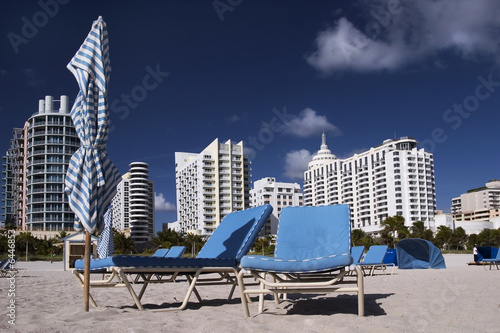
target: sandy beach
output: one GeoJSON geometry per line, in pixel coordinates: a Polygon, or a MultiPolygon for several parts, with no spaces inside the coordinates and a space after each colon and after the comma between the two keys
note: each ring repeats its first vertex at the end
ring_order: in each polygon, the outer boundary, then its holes
{"type": "MultiPolygon", "coordinates": [[[[291,295],[292,300],[276,305],[271,301],[266,302],[266,312],[257,316],[257,304],[251,304],[252,318],[244,318],[238,290],[231,301],[226,300],[229,290],[228,286],[200,287],[199,292],[205,301],[201,307],[193,295],[187,310],[174,312],[138,312],[126,288],[92,289],[92,293],[100,307],[87,313],[82,310],[82,290],[71,272],[62,270],[62,263],[31,262],[17,264],[27,269],[24,276],[15,278],[15,296],[9,294],[9,289],[13,286],[7,278],[0,278],[0,330],[12,332],[252,332],[371,332],[375,331],[394,332],[498,332],[500,323],[500,271],[495,268],[490,271],[480,266],[467,266],[473,255],[447,254],[445,258],[448,269],[436,270],[395,270],[394,275],[378,275],[365,278],[365,295],[366,317],[358,317],[356,296],[352,294],[315,294],[308,300],[299,295],[291,295]],[[15,299],[15,326],[10,322],[8,305],[15,299]]],[[[182,298],[188,284],[181,282],[150,286],[143,299],[146,308],[156,308],[166,303],[175,303],[182,298]]]]}

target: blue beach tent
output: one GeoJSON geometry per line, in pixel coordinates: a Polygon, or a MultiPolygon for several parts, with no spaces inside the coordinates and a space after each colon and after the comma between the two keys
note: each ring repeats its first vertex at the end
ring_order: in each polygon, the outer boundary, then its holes
{"type": "Polygon", "coordinates": [[[399,241],[396,248],[398,264],[400,269],[416,269],[439,268],[446,268],[445,261],[439,249],[430,241],[422,239],[404,239],[399,241]]]}
{"type": "Polygon", "coordinates": [[[485,259],[491,259],[496,257],[497,255],[498,249],[494,247],[486,246],[480,246],[482,247],[477,247],[478,251],[478,261],[480,262],[484,260],[485,259]]]}

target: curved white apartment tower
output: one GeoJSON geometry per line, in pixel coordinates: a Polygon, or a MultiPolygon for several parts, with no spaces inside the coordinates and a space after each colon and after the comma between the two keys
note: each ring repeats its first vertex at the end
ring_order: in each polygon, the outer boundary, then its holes
{"type": "Polygon", "coordinates": [[[46,96],[44,100],[39,100],[39,111],[31,116],[24,127],[24,142],[25,152],[24,156],[25,174],[25,187],[22,191],[25,195],[25,216],[21,218],[23,224],[23,229],[33,231],[59,231],[63,230],[72,231],[74,222],[74,214],[69,207],[67,197],[64,191],[64,180],[69,162],[73,154],[81,145],[70,116],[68,96],[61,96],[59,102],[60,106],[58,110],[54,110],[54,101],[52,96],[46,96]]]}
{"type": "Polygon", "coordinates": [[[113,212],[113,227],[119,230],[130,230],[130,235],[135,243],[142,243],[147,242],[154,233],[154,183],[149,180],[149,164],[141,162],[132,162],[128,173],[122,177],[122,180],[117,187],[117,192],[115,196],[112,200],[113,212]]]}
{"type": "Polygon", "coordinates": [[[436,202],[433,155],[421,149],[417,149],[417,141],[412,138],[404,137],[394,140],[386,140],[380,145],[369,150],[345,159],[337,159],[328,148],[324,133],[321,148],[313,158],[304,174],[304,205],[308,206],[336,204],[350,204],[352,228],[359,228],[367,232],[375,233],[381,230],[380,224],[388,217],[398,215],[404,216],[406,225],[411,226],[413,222],[423,221],[427,227],[431,227],[436,209],[436,202]]]}

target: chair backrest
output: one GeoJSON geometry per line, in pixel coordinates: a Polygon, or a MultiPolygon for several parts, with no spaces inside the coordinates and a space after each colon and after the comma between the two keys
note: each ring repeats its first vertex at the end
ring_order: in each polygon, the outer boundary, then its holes
{"type": "Polygon", "coordinates": [[[239,261],[250,249],[267,219],[272,211],[272,206],[267,205],[251,208],[245,210],[233,212],[225,216],[223,220],[210,237],[197,256],[197,258],[235,258],[239,261]]]}
{"type": "Polygon", "coordinates": [[[159,248],[161,249],[157,249],[153,255],[153,257],[165,257],[169,251],[169,249],[163,248],[159,248]]]}
{"type": "Polygon", "coordinates": [[[167,254],[166,253],[165,257],[170,258],[176,258],[181,257],[184,253],[186,249],[186,247],[184,246],[175,246],[171,247],[167,254]]]}
{"type": "Polygon", "coordinates": [[[350,254],[350,217],[348,205],[332,205],[328,206],[308,206],[284,207],[281,211],[276,243],[275,254],[275,258],[284,257],[291,259],[317,258],[334,254],[350,254]]]}
{"type": "Polygon", "coordinates": [[[385,245],[371,245],[369,249],[364,258],[362,263],[365,264],[382,264],[388,247],[385,245]]]}
{"type": "Polygon", "coordinates": [[[397,266],[397,262],[396,249],[387,249],[386,253],[383,259],[383,263],[386,264],[393,264],[397,266]]]}
{"type": "Polygon", "coordinates": [[[356,246],[351,248],[351,255],[353,259],[353,264],[357,264],[357,263],[361,262],[362,256],[363,256],[365,247],[363,246],[356,246]]]}
{"type": "MultiPolygon", "coordinates": [[[[497,250],[496,256],[492,258],[500,260],[500,248],[498,249],[495,248],[495,250],[497,250]]],[[[493,253],[493,250],[492,251],[493,253]]]]}

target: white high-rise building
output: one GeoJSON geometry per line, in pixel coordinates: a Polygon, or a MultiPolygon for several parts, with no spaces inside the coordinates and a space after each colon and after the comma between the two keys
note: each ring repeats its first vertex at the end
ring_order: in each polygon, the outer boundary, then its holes
{"type": "Polygon", "coordinates": [[[253,184],[253,189],[250,190],[251,206],[254,207],[260,206],[265,204],[269,204],[273,207],[273,211],[266,223],[261,233],[264,235],[277,234],[278,224],[281,211],[282,208],[288,206],[302,206],[303,202],[303,195],[299,184],[293,183],[276,182],[275,178],[271,177],[267,177],[256,181],[253,184]]]}
{"type": "Polygon", "coordinates": [[[483,187],[470,190],[466,193],[462,194],[458,197],[452,199],[452,213],[455,221],[487,221],[493,218],[500,216],[500,180],[491,180],[483,187]]]}
{"type": "Polygon", "coordinates": [[[29,118],[22,129],[14,129],[14,137],[11,141],[11,146],[4,159],[5,163],[5,201],[4,205],[11,221],[23,230],[29,230],[35,237],[51,236],[63,230],[68,231],[73,231],[74,219],[74,213],[70,210],[67,197],[64,191],[64,180],[69,162],[73,154],[80,146],[80,141],[76,133],[70,114],[68,97],[63,95],[59,101],[55,101],[52,96],[47,96],[43,99],[39,100],[38,111],[29,118]],[[54,108],[54,102],[59,102],[59,109],[54,108]]]}
{"type": "Polygon", "coordinates": [[[154,182],[148,179],[149,175],[148,164],[141,162],[130,163],[130,171],[122,177],[122,181],[118,184],[116,194],[112,200],[113,218],[113,227],[118,230],[123,231],[130,230],[130,235],[136,244],[147,242],[154,233],[154,182]]]}
{"type": "Polygon", "coordinates": [[[199,154],[178,152],[175,153],[176,172],[176,182],[178,230],[182,232],[196,232],[201,235],[211,235],[225,216],[231,212],[248,208],[250,203],[249,195],[250,187],[250,163],[247,156],[243,152],[243,142],[232,144],[231,139],[221,144],[217,138],[199,154]]]}
{"type": "Polygon", "coordinates": [[[433,155],[421,149],[417,149],[417,141],[412,138],[404,137],[394,140],[390,139],[386,140],[380,145],[345,159],[339,159],[331,153],[327,146],[325,133],[323,134],[321,148],[308,165],[308,169],[304,174],[304,205],[310,206],[336,204],[350,204],[352,228],[359,228],[370,233],[375,233],[381,230],[381,223],[388,217],[398,215],[404,216],[406,226],[411,226],[413,222],[422,221],[428,228],[432,227],[436,206],[435,184],[433,155]]]}

